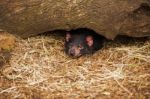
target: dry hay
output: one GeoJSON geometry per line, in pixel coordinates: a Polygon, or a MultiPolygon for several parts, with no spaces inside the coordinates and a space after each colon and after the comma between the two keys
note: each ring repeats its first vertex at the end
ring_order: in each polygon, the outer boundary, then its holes
{"type": "Polygon", "coordinates": [[[77,59],[73,59],[67,56],[64,52],[64,38],[58,34],[53,34],[49,35],[43,35],[26,39],[18,39],[11,59],[9,64],[1,68],[0,91],[0,95],[1,99],[54,99],[84,99],[82,98],[91,99],[107,99],[111,98],[116,99],[128,99],[132,98],[137,99],[145,99],[150,97],[150,40],[136,40],[126,41],[125,40],[126,44],[119,41],[106,41],[104,48],[93,55],[89,55],[81,57],[77,59]]]}

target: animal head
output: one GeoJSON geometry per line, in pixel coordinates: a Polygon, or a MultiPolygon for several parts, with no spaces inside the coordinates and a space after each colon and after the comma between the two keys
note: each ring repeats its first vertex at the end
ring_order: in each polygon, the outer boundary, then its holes
{"type": "Polygon", "coordinates": [[[83,34],[79,33],[72,33],[68,32],[67,34],[66,32],[65,48],[66,46],[66,53],[70,55],[71,56],[76,57],[80,57],[81,55],[90,53],[90,49],[92,48],[94,42],[93,41],[93,37],[94,36],[85,34],[81,33],[83,34]]]}

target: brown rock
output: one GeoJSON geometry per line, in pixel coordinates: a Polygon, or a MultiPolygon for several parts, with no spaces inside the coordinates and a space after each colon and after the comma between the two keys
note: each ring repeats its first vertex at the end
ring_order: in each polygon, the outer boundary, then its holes
{"type": "Polygon", "coordinates": [[[39,34],[48,31],[50,31],[58,29],[62,29],[69,30],[79,28],[88,28],[94,30],[100,34],[108,38],[108,39],[112,39],[118,35],[126,35],[136,37],[150,36],[150,0],[59,0],[61,1],[53,0],[12,0],[14,1],[6,0],[0,0],[0,29],[7,31],[11,33],[16,34],[22,37],[26,37],[39,34]]]}
{"type": "Polygon", "coordinates": [[[0,34],[0,68],[2,66],[7,62],[8,62],[11,57],[11,54],[10,53],[13,48],[15,44],[15,37],[12,35],[8,33],[4,32],[1,31],[0,34]]]}
{"type": "Polygon", "coordinates": [[[4,32],[0,32],[0,51],[4,50],[8,50],[8,51],[12,50],[15,44],[15,40],[16,40],[14,36],[8,33],[4,32]]]}

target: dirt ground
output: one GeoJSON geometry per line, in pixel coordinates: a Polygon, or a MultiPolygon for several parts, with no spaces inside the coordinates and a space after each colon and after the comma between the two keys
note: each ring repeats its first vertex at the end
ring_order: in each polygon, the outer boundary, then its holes
{"type": "Polygon", "coordinates": [[[65,54],[64,49],[64,36],[59,34],[51,33],[53,34],[38,35],[40,36],[32,37],[27,39],[23,39],[17,38],[14,50],[12,52],[12,56],[9,63],[5,64],[4,66],[0,67],[0,99],[111,99],[150,99],[150,39],[145,38],[135,39],[126,37],[122,37],[118,38],[114,41],[105,41],[104,48],[92,55],[88,55],[75,59],[72,58],[65,54]]]}

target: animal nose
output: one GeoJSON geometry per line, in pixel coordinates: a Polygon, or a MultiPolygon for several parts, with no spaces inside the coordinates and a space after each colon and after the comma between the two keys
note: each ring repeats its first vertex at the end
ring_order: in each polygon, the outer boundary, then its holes
{"type": "Polygon", "coordinates": [[[75,56],[75,51],[74,50],[70,50],[69,52],[71,56],[75,56]]]}
{"type": "Polygon", "coordinates": [[[76,57],[80,57],[81,56],[80,51],[76,50],[70,50],[69,53],[69,55],[75,58],[76,57]]]}

